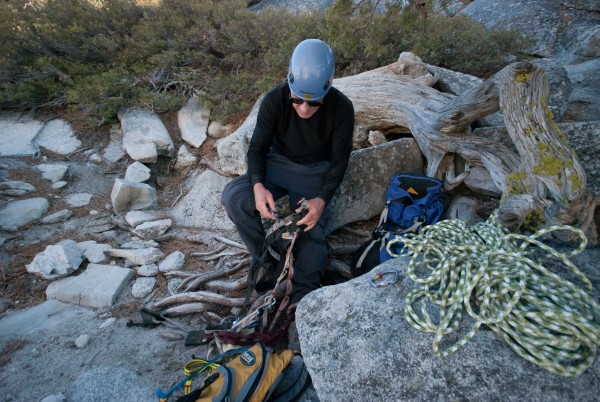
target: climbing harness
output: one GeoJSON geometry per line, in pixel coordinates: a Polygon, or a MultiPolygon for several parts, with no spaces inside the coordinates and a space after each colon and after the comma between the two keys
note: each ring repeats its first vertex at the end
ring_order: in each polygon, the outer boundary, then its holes
{"type": "Polygon", "coordinates": [[[390,285],[396,283],[398,280],[398,272],[393,270],[389,270],[391,271],[386,271],[375,274],[370,280],[370,284],[375,287],[381,287],[390,285]]]}
{"type": "Polygon", "coordinates": [[[543,266],[544,262],[558,262],[575,276],[591,291],[591,282],[568,258],[585,250],[587,240],[582,231],[569,226],[559,225],[540,230],[529,236],[509,233],[500,223],[496,209],[487,221],[470,227],[460,220],[447,220],[424,228],[421,235],[397,239],[405,244],[403,251],[410,257],[407,273],[410,278],[421,286],[411,291],[406,298],[405,317],[409,324],[421,332],[434,332],[433,350],[436,355],[446,356],[457,351],[472,338],[482,324],[486,325],[510,345],[523,358],[555,374],[566,376],[578,376],[593,363],[600,343],[600,307],[592,297],[578,286],[543,266]],[[570,231],[579,237],[580,245],[570,253],[561,253],[537,239],[556,230],[570,231]],[[463,320],[464,311],[475,321],[467,334],[450,346],[441,344],[444,337],[466,325],[463,320]],[[439,319],[430,307],[432,303],[439,307],[439,319]],[[543,253],[541,263],[533,260],[543,253]]]}
{"type": "Polygon", "coordinates": [[[267,250],[275,257],[284,258],[283,267],[270,293],[264,298],[263,302],[242,318],[234,322],[230,329],[223,331],[216,331],[205,336],[209,339],[213,339],[217,350],[221,352],[222,344],[232,344],[244,346],[252,345],[258,342],[269,344],[283,338],[287,335],[287,329],[294,318],[295,308],[289,305],[292,289],[292,279],[294,272],[293,263],[294,259],[292,251],[296,240],[302,229],[296,223],[305,215],[307,202],[304,198],[301,202],[300,211],[283,218],[277,218],[267,232],[266,237],[273,236],[276,232],[289,241],[285,256],[281,256],[266,245],[267,250]],[[285,288],[285,293],[278,306],[277,291],[283,287],[285,288]]]}

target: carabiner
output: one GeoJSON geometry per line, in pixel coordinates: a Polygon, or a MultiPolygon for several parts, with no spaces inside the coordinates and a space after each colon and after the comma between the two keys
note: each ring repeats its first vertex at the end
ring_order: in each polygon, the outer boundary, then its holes
{"type": "Polygon", "coordinates": [[[389,270],[391,271],[386,271],[375,274],[370,280],[370,284],[375,287],[379,287],[386,286],[393,284],[397,282],[399,277],[398,272],[394,270],[389,270]]]}

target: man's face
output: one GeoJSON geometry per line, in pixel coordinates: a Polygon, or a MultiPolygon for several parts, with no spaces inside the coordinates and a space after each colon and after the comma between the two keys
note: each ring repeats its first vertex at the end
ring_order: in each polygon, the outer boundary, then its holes
{"type": "Polygon", "coordinates": [[[291,96],[292,105],[299,116],[304,119],[307,119],[313,116],[318,110],[319,106],[311,106],[305,101],[300,98],[298,98],[295,94],[291,93],[290,98],[291,96]],[[297,102],[302,102],[301,104],[297,104],[297,102]]]}

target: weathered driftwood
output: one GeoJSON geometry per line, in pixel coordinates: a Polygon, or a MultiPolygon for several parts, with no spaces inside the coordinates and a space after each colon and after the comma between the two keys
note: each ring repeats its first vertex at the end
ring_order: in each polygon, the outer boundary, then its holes
{"type": "Polygon", "coordinates": [[[224,317],[221,317],[220,315],[213,311],[204,311],[202,315],[205,320],[210,323],[214,325],[219,324],[224,320],[224,317]]]}
{"type": "Polygon", "coordinates": [[[217,265],[214,271],[194,275],[187,278],[179,284],[178,289],[184,289],[185,292],[196,289],[206,282],[227,276],[235,273],[250,264],[250,259],[245,259],[233,264],[224,263],[222,259],[217,265]]]}
{"type": "Polygon", "coordinates": [[[201,302],[218,304],[224,306],[230,307],[243,306],[247,303],[244,297],[234,298],[215,293],[203,291],[198,291],[196,292],[189,292],[176,294],[163,299],[153,304],[152,308],[160,310],[168,306],[187,303],[197,303],[201,302]]]}
{"type": "MultiPolygon", "coordinates": [[[[231,251],[233,250],[226,251],[222,251],[217,254],[203,256],[199,256],[202,261],[212,261],[223,258],[224,257],[235,257],[244,255],[248,255],[250,253],[246,250],[241,249],[239,250],[231,251]]],[[[192,253],[191,256],[197,256],[203,253],[192,253]]]]}
{"type": "Polygon", "coordinates": [[[161,314],[164,316],[169,316],[171,317],[176,316],[180,316],[189,314],[193,314],[202,313],[208,309],[211,305],[207,303],[203,303],[189,303],[181,305],[168,308],[162,311],[161,314]]]}
{"type": "Polygon", "coordinates": [[[218,248],[207,252],[199,252],[191,253],[190,256],[201,256],[201,257],[213,255],[223,251],[227,248],[227,245],[223,245],[218,248]]]}
{"type": "Polygon", "coordinates": [[[247,250],[246,246],[244,245],[229,239],[221,236],[216,235],[214,236],[213,236],[215,240],[217,240],[227,245],[233,246],[242,249],[247,250]]]}
{"type": "Polygon", "coordinates": [[[210,291],[217,292],[233,292],[242,290],[247,288],[247,278],[243,277],[233,281],[229,280],[213,280],[205,283],[204,288],[210,291]]]}
{"type": "Polygon", "coordinates": [[[442,93],[430,87],[436,82],[420,60],[412,54],[402,54],[399,62],[354,76],[337,79],[334,84],[353,101],[356,116],[355,143],[361,143],[369,130],[378,130],[384,133],[412,133],[427,161],[427,175],[444,179],[452,186],[458,185],[468,173],[457,172],[456,160],[461,158],[470,166],[481,166],[489,172],[491,180],[503,194],[499,217],[507,226],[516,229],[533,216],[544,216],[546,225],[560,223],[572,225],[587,231],[592,220],[594,200],[586,191],[586,176],[576,156],[569,147],[564,136],[553,121],[546,105],[547,91],[547,80],[543,69],[528,63],[516,63],[506,67],[493,77],[458,96],[442,93]],[[507,129],[516,148],[516,153],[496,141],[470,135],[470,124],[500,109],[503,111],[507,129]]]}
{"type": "Polygon", "coordinates": [[[179,278],[184,278],[195,277],[200,274],[193,272],[181,271],[175,270],[177,271],[168,271],[163,273],[163,275],[167,278],[174,278],[178,277],[179,278]]]}

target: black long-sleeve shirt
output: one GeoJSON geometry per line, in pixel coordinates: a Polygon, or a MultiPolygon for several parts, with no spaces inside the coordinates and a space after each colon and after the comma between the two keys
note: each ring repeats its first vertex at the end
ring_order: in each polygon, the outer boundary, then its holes
{"type": "Polygon", "coordinates": [[[295,111],[290,100],[290,90],[286,81],[267,93],[260,106],[256,124],[248,151],[248,171],[252,184],[264,181],[266,169],[266,155],[270,152],[278,153],[297,163],[306,164],[324,161],[329,161],[330,165],[321,189],[317,195],[328,203],[343,179],[352,149],[352,137],[354,126],[354,109],[351,101],[333,86],[324,98],[322,106],[309,119],[302,119],[295,111]]]}

